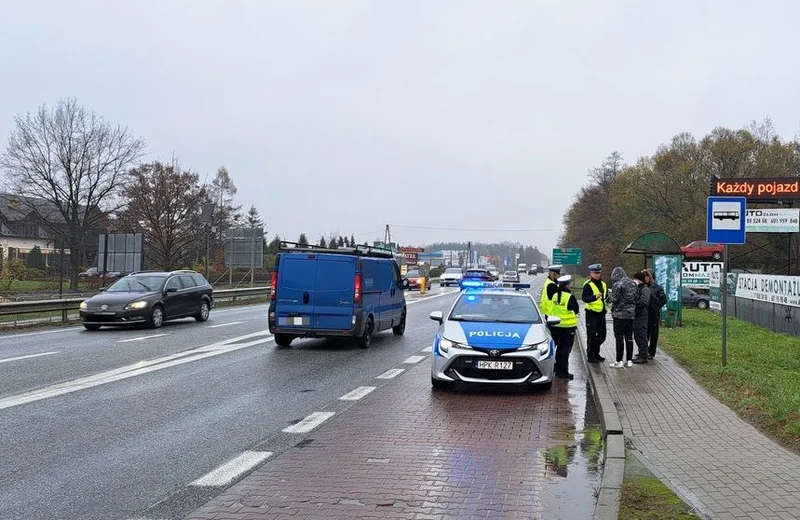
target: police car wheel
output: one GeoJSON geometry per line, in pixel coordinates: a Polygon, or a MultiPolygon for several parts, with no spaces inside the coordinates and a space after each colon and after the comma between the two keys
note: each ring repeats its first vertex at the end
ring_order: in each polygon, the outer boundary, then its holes
{"type": "Polygon", "coordinates": [[[536,385],[534,385],[534,390],[543,391],[550,391],[553,385],[553,381],[550,381],[550,382],[542,384],[536,385]]]}
{"type": "Polygon", "coordinates": [[[431,377],[431,382],[433,389],[438,390],[442,390],[447,389],[451,386],[450,382],[446,381],[442,381],[431,377]]]}

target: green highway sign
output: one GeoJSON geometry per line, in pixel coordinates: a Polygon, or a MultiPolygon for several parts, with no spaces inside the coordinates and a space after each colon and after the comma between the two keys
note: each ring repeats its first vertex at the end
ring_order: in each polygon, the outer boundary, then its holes
{"type": "Polygon", "coordinates": [[[582,265],[582,248],[554,248],[552,252],[553,265],[582,265]]]}

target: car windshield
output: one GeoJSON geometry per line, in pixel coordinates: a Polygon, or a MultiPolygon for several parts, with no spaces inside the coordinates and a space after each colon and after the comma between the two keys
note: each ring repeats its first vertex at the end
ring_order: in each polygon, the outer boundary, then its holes
{"type": "Polygon", "coordinates": [[[418,277],[420,276],[419,271],[413,270],[414,271],[410,271],[407,273],[407,277],[418,277]]]}
{"type": "Polygon", "coordinates": [[[486,271],[480,270],[467,270],[465,274],[465,276],[478,277],[482,276],[486,276],[486,271]]]}
{"type": "Polygon", "coordinates": [[[471,293],[467,292],[461,296],[451,312],[449,319],[455,321],[506,323],[541,323],[541,318],[531,298],[526,293],[493,294],[471,293]]]}
{"type": "Polygon", "coordinates": [[[110,286],[106,292],[154,292],[159,290],[165,279],[165,276],[129,276],[121,279],[110,286]]]}
{"type": "Polygon", "coordinates": [[[512,271],[506,271],[505,273],[506,275],[515,276],[516,274],[516,272],[512,271]]]}
{"type": "Polygon", "coordinates": [[[449,268],[447,269],[446,269],[445,273],[460,273],[461,271],[461,269],[457,268],[449,268]]]}

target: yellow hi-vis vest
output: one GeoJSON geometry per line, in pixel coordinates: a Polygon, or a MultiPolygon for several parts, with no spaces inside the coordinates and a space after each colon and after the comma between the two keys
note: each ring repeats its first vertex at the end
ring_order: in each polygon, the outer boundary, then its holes
{"type": "MultiPolygon", "coordinates": [[[[607,297],[607,284],[601,280],[602,290],[602,299],[593,301],[585,304],[585,309],[591,311],[600,313],[603,312],[604,306],[604,301],[607,297]]],[[[589,279],[583,285],[591,284],[592,292],[596,296],[601,294],[596,285],[589,279]]]]}
{"type": "Polygon", "coordinates": [[[567,292],[557,291],[553,296],[550,302],[550,307],[552,311],[552,315],[557,316],[562,320],[557,326],[566,328],[573,327],[577,327],[577,317],[574,311],[568,310],[567,306],[570,298],[572,295],[567,292]]]}
{"type": "Polygon", "coordinates": [[[550,301],[547,294],[548,292],[548,285],[556,283],[548,277],[545,281],[543,287],[541,295],[539,308],[541,313],[545,315],[554,315],[550,305],[550,301]]]}

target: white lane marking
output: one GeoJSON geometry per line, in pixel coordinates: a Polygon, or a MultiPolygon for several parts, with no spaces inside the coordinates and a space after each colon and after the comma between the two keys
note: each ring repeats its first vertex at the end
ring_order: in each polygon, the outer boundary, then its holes
{"type": "Polygon", "coordinates": [[[286,433],[308,433],[331,417],[335,415],[334,412],[314,412],[296,424],[283,429],[282,431],[286,433]]]}
{"type": "Polygon", "coordinates": [[[406,305],[410,305],[422,302],[427,301],[445,296],[457,294],[459,292],[455,290],[454,291],[450,291],[437,294],[431,296],[427,296],[419,298],[413,299],[410,301],[407,300],[406,305]]]}
{"type": "Polygon", "coordinates": [[[167,368],[180,365],[262,344],[272,340],[272,336],[266,331],[261,331],[190,350],[185,351],[119,368],[93,375],[53,385],[14,396],[0,399],[0,410],[59,396],[109,383],[134,377],[167,368]]]}
{"type": "Polygon", "coordinates": [[[404,369],[391,369],[376,377],[379,379],[391,379],[404,372],[404,369]]]}
{"type": "Polygon", "coordinates": [[[162,333],[160,334],[155,334],[147,336],[137,337],[124,340],[117,341],[117,343],[123,343],[140,341],[152,339],[162,337],[168,336],[170,334],[162,333]]]}
{"type": "Polygon", "coordinates": [[[413,355],[415,356],[411,356],[402,362],[405,364],[414,364],[419,362],[424,359],[425,359],[426,356],[418,355],[413,355]]]}
{"type": "Polygon", "coordinates": [[[433,348],[432,346],[425,347],[427,348],[422,349],[422,352],[428,352],[428,353],[432,352],[433,348]]]}
{"type": "Polygon", "coordinates": [[[4,359],[0,359],[0,363],[4,363],[33,358],[51,355],[60,353],[58,352],[43,352],[45,353],[40,353],[20,356],[9,358],[4,359]]]}
{"type": "Polygon", "coordinates": [[[340,400],[349,401],[355,401],[360,399],[364,397],[376,389],[376,387],[370,386],[361,386],[339,398],[340,400]]]}
{"type": "Polygon", "coordinates": [[[274,454],[271,452],[259,452],[247,451],[230,461],[189,484],[191,486],[216,487],[227,486],[244,473],[250,470],[274,454]]]}
{"type": "Polygon", "coordinates": [[[4,335],[0,335],[0,339],[7,339],[28,337],[35,336],[68,332],[74,331],[83,330],[83,326],[79,327],[72,327],[55,330],[24,333],[4,335]]]}
{"type": "Polygon", "coordinates": [[[236,322],[231,322],[208,326],[207,328],[217,328],[224,327],[241,324],[244,322],[240,321],[234,321],[236,322]]]}

